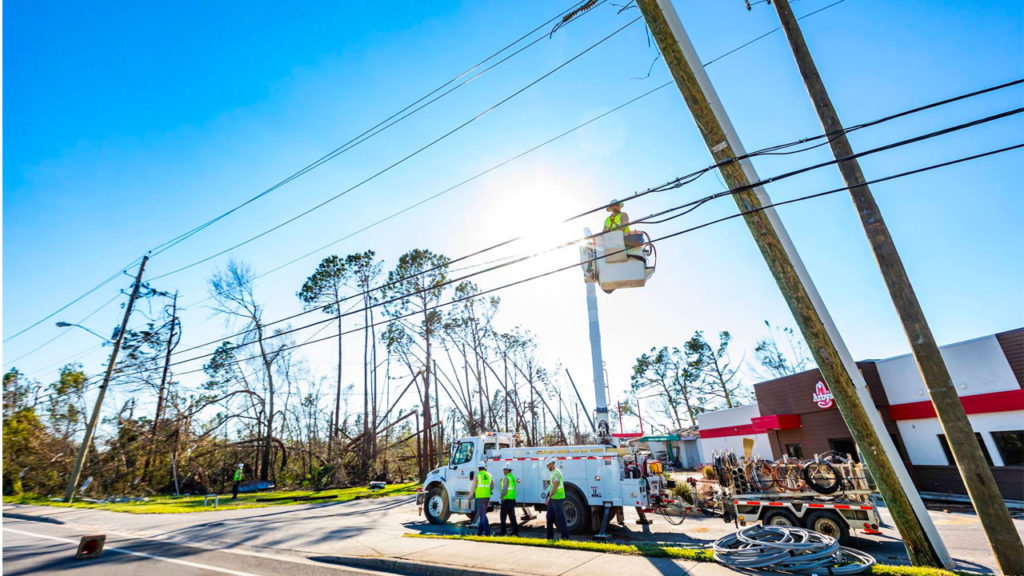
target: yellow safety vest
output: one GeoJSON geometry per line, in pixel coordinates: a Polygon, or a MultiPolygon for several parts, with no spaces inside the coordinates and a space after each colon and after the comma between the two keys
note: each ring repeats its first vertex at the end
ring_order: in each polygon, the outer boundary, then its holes
{"type": "Polygon", "coordinates": [[[234,476],[233,481],[238,482],[242,480],[243,474],[242,470],[238,468],[235,472],[234,476]]]}
{"type": "Polygon", "coordinates": [[[556,469],[552,471],[550,478],[550,484],[553,489],[556,478],[558,482],[558,488],[550,494],[550,498],[556,500],[560,500],[565,498],[564,478],[562,472],[556,468],[556,469]]]}
{"type": "Polygon", "coordinates": [[[628,226],[621,226],[621,220],[622,212],[617,213],[613,213],[606,218],[604,225],[604,232],[621,228],[624,234],[629,234],[630,230],[628,226]]]}
{"type": "Polygon", "coordinates": [[[475,492],[475,498],[491,498],[491,486],[492,480],[490,475],[485,471],[479,471],[477,477],[477,486],[475,492]]]}
{"type": "Polygon", "coordinates": [[[507,488],[505,496],[502,498],[505,500],[516,500],[516,480],[513,474],[508,474],[504,476],[507,481],[507,488]]]}

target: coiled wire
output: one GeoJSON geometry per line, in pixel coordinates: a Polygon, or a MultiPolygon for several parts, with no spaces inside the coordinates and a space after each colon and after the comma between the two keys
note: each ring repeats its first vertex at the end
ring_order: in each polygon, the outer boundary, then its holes
{"type": "Polygon", "coordinates": [[[857,574],[866,571],[877,561],[870,555],[850,548],[840,546],[835,539],[811,530],[792,527],[755,525],[723,537],[713,543],[714,557],[720,564],[741,569],[762,569],[794,573],[817,573],[826,572],[831,575],[857,574]]]}

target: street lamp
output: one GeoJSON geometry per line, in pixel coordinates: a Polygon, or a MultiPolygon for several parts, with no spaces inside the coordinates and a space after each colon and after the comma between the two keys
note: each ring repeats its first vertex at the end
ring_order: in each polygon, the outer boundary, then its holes
{"type": "Polygon", "coordinates": [[[105,341],[110,342],[117,338],[117,336],[119,329],[115,328],[114,334],[112,338],[108,338],[100,334],[93,330],[81,325],[62,321],[57,321],[56,326],[60,328],[76,327],[80,328],[102,339],[105,341]]]}

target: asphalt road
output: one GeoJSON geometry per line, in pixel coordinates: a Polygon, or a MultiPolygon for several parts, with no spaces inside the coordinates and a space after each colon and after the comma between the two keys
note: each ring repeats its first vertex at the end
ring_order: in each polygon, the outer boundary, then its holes
{"type": "Polygon", "coordinates": [[[76,560],[74,556],[83,533],[81,529],[63,524],[34,521],[5,517],[3,523],[3,575],[10,576],[70,573],[86,576],[183,576],[265,576],[287,574],[291,576],[380,576],[380,573],[352,569],[313,561],[300,556],[265,554],[228,550],[220,550],[138,538],[108,536],[102,554],[97,558],[76,560]]]}
{"type": "MultiPolygon", "coordinates": [[[[294,576],[344,573],[316,561],[331,556],[385,556],[405,540],[400,537],[405,532],[453,532],[459,525],[431,526],[419,515],[412,496],[371,500],[216,512],[158,515],[121,514],[95,510],[4,505],[4,574],[82,573],[109,576],[120,574],[288,574],[294,576]],[[101,558],[90,561],[71,561],[79,536],[101,532],[108,536],[108,548],[101,558]],[[110,547],[162,557],[158,559],[113,551],[110,547]],[[167,561],[180,560],[202,565],[195,566],[167,561]]],[[[931,511],[943,539],[961,569],[993,574],[994,562],[976,517],[967,511],[931,511]]],[[[655,514],[653,526],[636,526],[634,512],[626,513],[626,527],[612,526],[612,537],[618,541],[650,541],[708,544],[735,529],[717,518],[690,516],[677,527],[655,514]]],[[[875,556],[881,563],[907,563],[906,554],[895,530],[888,528],[879,536],[859,535],[853,545],[875,556]]],[[[530,522],[520,534],[543,538],[543,517],[530,522]]],[[[1019,532],[1024,536],[1024,519],[1014,520],[1019,532]]],[[[891,524],[891,520],[883,509],[883,518],[891,524]]],[[[491,514],[492,523],[497,523],[497,514],[491,514]]]]}

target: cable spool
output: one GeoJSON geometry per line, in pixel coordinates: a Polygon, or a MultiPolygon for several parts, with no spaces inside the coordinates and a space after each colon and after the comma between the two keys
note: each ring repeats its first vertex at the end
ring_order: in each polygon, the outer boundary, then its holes
{"type": "Polygon", "coordinates": [[[831,575],[857,574],[865,571],[876,563],[873,556],[857,550],[840,546],[836,540],[828,536],[803,528],[754,525],[716,540],[713,546],[715,560],[724,565],[738,569],[756,569],[815,574],[826,572],[831,575]]]}
{"type": "Polygon", "coordinates": [[[802,476],[808,487],[818,493],[825,495],[833,494],[841,488],[842,478],[837,469],[830,463],[824,460],[815,460],[808,463],[803,467],[802,476]]]}

